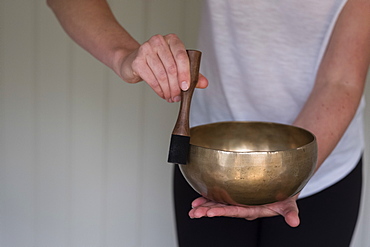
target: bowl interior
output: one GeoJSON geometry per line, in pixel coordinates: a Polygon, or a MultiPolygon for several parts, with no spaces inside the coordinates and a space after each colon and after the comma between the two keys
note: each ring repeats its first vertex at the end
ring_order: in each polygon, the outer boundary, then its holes
{"type": "Polygon", "coordinates": [[[191,130],[191,137],[190,141],[191,145],[217,150],[236,152],[280,151],[299,148],[314,141],[315,137],[309,132],[300,128],[288,125],[264,122],[221,122],[193,127],[191,130]]]}

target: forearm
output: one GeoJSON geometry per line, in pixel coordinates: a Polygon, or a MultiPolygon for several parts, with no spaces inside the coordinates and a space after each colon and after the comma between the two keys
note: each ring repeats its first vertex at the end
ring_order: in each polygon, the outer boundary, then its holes
{"type": "Polygon", "coordinates": [[[118,23],[105,0],[47,0],[48,5],[54,12],[62,26],[71,38],[82,47],[106,65],[117,72],[116,64],[121,63],[118,61],[125,58],[131,52],[139,47],[138,42],[130,36],[130,34],[118,23]]]}
{"type": "MultiPolygon", "coordinates": [[[[184,44],[175,34],[159,35],[155,35],[141,45],[118,23],[110,9],[106,0],[47,0],[47,3],[54,12],[62,26],[73,40],[114,71],[120,78],[129,83],[136,83],[140,81],[144,81],[162,98],[170,102],[177,102],[181,100],[180,94],[181,89],[186,90],[190,85],[189,61],[184,44]]],[[[208,81],[204,76],[200,76],[197,87],[204,88],[208,86],[208,81]]]]}
{"type": "Polygon", "coordinates": [[[359,0],[349,0],[339,17],[326,51],[318,71],[315,85],[310,96],[294,124],[307,129],[314,133],[317,138],[319,151],[318,156],[318,168],[333,150],[346,130],[354,116],[358,107],[364,88],[370,57],[370,14],[370,5],[369,1],[359,0]]]}
{"type": "Polygon", "coordinates": [[[317,139],[319,150],[317,168],[321,165],[334,149],[349,125],[355,114],[363,91],[359,88],[350,88],[345,85],[338,86],[324,85],[324,86],[315,88],[311,96],[302,110],[300,114],[294,123],[294,125],[302,127],[314,133],[317,139]]]}

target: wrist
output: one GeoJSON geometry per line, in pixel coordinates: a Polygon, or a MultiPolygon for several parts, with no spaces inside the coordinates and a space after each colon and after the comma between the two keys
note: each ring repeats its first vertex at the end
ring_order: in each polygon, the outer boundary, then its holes
{"type": "Polygon", "coordinates": [[[135,52],[136,48],[131,49],[127,49],[119,48],[114,51],[112,57],[111,63],[109,66],[121,79],[129,83],[134,83],[139,82],[134,79],[136,77],[133,74],[131,67],[130,58],[133,54],[135,52]]]}
{"type": "Polygon", "coordinates": [[[123,64],[123,62],[128,55],[130,53],[128,53],[123,49],[116,49],[113,53],[111,63],[109,66],[118,76],[122,78],[121,73],[121,68],[123,64]]]}

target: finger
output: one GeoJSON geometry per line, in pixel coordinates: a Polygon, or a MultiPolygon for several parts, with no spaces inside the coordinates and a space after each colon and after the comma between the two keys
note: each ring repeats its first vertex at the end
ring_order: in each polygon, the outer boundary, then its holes
{"type": "Polygon", "coordinates": [[[200,197],[196,199],[192,202],[192,208],[201,207],[223,207],[228,205],[223,204],[207,199],[203,197],[200,197]]]}
{"type": "MultiPolygon", "coordinates": [[[[161,98],[165,98],[165,95],[160,84],[151,67],[152,66],[156,67],[156,71],[164,70],[162,65],[157,55],[153,53],[152,49],[148,43],[144,43],[138,50],[134,55],[136,56],[132,59],[131,66],[123,66],[132,68],[131,73],[130,73],[127,68],[124,72],[124,79],[129,82],[136,82],[136,80],[131,81],[125,76],[130,77],[130,74],[133,77],[137,77],[146,82],[161,98]]],[[[131,61],[125,61],[130,62],[131,61]]]]}
{"type": "Polygon", "coordinates": [[[220,205],[210,208],[207,212],[207,216],[209,217],[222,216],[227,217],[231,217],[244,218],[248,220],[253,220],[257,218],[265,217],[269,217],[274,216],[279,214],[276,212],[266,207],[262,206],[248,206],[244,207],[236,206],[218,206],[220,205]]]}
{"type": "Polygon", "coordinates": [[[156,87],[156,92],[158,91],[162,91],[164,97],[167,101],[171,98],[171,94],[169,86],[169,80],[167,72],[165,67],[161,60],[158,56],[157,54],[152,54],[148,56],[147,57],[147,63],[153,74],[155,78],[155,81],[146,82],[153,88],[153,91],[156,87]]]}
{"type": "MultiPolygon", "coordinates": [[[[172,102],[181,100],[180,95],[180,85],[178,77],[178,73],[182,71],[184,62],[186,65],[187,77],[189,77],[189,61],[184,44],[181,41],[175,34],[171,34],[164,36],[156,35],[151,38],[148,42],[153,48],[158,55],[166,71],[167,80],[170,97],[172,102]]],[[[167,97],[167,84],[165,89],[162,85],[162,90],[164,90],[164,93],[167,97]]],[[[160,79],[159,81],[161,84],[162,82],[160,79]]],[[[167,98],[168,102],[170,100],[167,98]]],[[[187,85],[187,83],[184,84],[187,85]]]]}
{"type": "MultiPolygon", "coordinates": [[[[146,42],[139,48],[139,53],[138,57],[142,57],[145,58],[145,61],[150,69],[156,80],[148,83],[154,90],[153,86],[157,87],[159,86],[163,94],[163,96],[167,101],[172,102],[171,95],[170,84],[170,80],[176,80],[177,78],[176,65],[168,45],[163,36],[159,35],[154,35],[146,42]]],[[[160,91],[158,88],[156,92],[160,91]]],[[[180,90],[178,88],[178,95],[180,90]]],[[[140,73],[144,72],[138,71],[140,73]]],[[[175,81],[171,83],[176,83],[175,81]]],[[[141,60],[137,59],[139,61],[141,60]]]]}
{"type": "Polygon", "coordinates": [[[190,67],[188,55],[187,55],[185,47],[181,40],[174,34],[170,34],[165,36],[165,37],[173,55],[177,68],[177,79],[178,83],[177,87],[179,87],[183,90],[185,91],[189,88],[190,84],[190,67]]]}
{"type": "Polygon", "coordinates": [[[138,74],[138,76],[150,86],[157,95],[164,99],[165,99],[165,96],[161,86],[160,85],[158,81],[150,67],[145,63],[146,64],[142,63],[144,64],[133,65],[133,70],[136,71],[140,71],[140,74],[134,72],[134,74],[138,74]]]}
{"type": "Polygon", "coordinates": [[[198,197],[200,198],[195,199],[192,204],[192,208],[189,212],[189,216],[192,218],[200,218],[206,216],[207,216],[207,211],[211,208],[217,206],[223,206],[223,204],[220,204],[216,202],[209,200],[203,197],[198,197]]]}
{"type": "Polygon", "coordinates": [[[300,219],[297,212],[295,211],[291,211],[285,215],[285,220],[288,225],[292,227],[296,227],[299,226],[300,222],[300,219]]]}
{"type": "Polygon", "coordinates": [[[240,214],[240,213],[236,206],[230,206],[210,201],[209,201],[199,206],[194,208],[189,212],[189,216],[193,218],[208,217],[222,216],[231,217],[239,217],[244,218],[242,214],[240,214]]]}
{"type": "Polygon", "coordinates": [[[286,201],[286,205],[281,214],[283,216],[284,216],[286,223],[292,227],[296,227],[300,224],[299,213],[298,207],[295,200],[291,199],[289,199],[286,201]]]}
{"type": "Polygon", "coordinates": [[[163,64],[166,71],[168,87],[170,99],[174,102],[177,102],[181,100],[180,95],[181,92],[180,89],[178,81],[177,65],[173,56],[173,55],[168,48],[168,47],[161,49],[158,51],[158,55],[163,64]]]}
{"type": "Polygon", "coordinates": [[[297,205],[296,200],[298,196],[294,196],[287,199],[283,201],[278,202],[266,205],[266,207],[267,207],[279,214],[283,216],[287,224],[291,226],[291,227],[295,227],[299,225],[300,223],[299,215],[299,210],[297,205]]]}
{"type": "Polygon", "coordinates": [[[190,210],[189,212],[189,216],[192,218],[210,217],[213,217],[212,214],[207,213],[214,208],[223,207],[227,205],[220,204],[215,202],[209,201],[198,207],[196,207],[190,210]]]}
{"type": "Polygon", "coordinates": [[[209,83],[207,78],[201,74],[199,74],[199,77],[198,82],[196,87],[198,88],[202,88],[203,89],[207,87],[209,83]]]}
{"type": "Polygon", "coordinates": [[[191,206],[192,204],[192,208],[195,208],[200,206],[205,203],[209,201],[209,200],[203,197],[200,197],[196,199],[192,202],[191,206]]]}
{"type": "Polygon", "coordinates": [[[246,218],[250,216],[248,215],[246,215],[245,212],[243,213],[239,210],[242,208],[235,206],[227,206],[223,207],[217,206],[218,207],[213,207],[208,210],[207,212],[207,216],[209,217],[224,216],[229,217],[233,217],[246,218]]]}
{"type": "Polygon", "coordinates": [[[197,207],[198,208],[202,207],[213,208],[222,207],[226,207],[229,205],[222,204],[212,201],[207,201],[207,202],[197,207]]]}
{"type": "Polygon", "coordinates": [[[207,216],[207,211],[210,209],[207,207],[196,207],[198,208],[191,209],[189,212],[190,219],[191,218],[199,218],[207,216]]]}

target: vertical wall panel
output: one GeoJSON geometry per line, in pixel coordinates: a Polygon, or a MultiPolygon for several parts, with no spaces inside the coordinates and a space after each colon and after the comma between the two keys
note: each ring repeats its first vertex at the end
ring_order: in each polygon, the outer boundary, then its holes
{"type": "Polygon", "coordinates": [[[147,1],[148,7],[148,33],[149,35],[160,34],[164,35],[170,33],[175,33],[182,37],[184,24],[186,22],[185,17],[186,12],[185,11],[186,2],[179,0],[154,0],[152,1],[147,1]]]}
{"type": "MultiPolygon", "coordinates": [[[[107,211],[106,222],[107,230],[106,246],[140,246],[142,236],[141,231],[141,192],[143,177],[142,173],[143,165],[143,157],[145,152],[142,148],[144,137],[143,131],[144,123],[144,112],[143,107],[145,103],[144,92],[144,83],[140,83],[131,85],[124,82],[116,75],[112,72],[109,72],[109,108],[108,135],[107,174],[107,211]]],[[[142,41],[145,40],[146,20],[146,8],[145,1],[141,0],[136,1],[124,0],[110,0],[110,5],[118,20],[131,34],[135,38],[142,41]]]]}
{"type": "Polygon", "coordinates": [[[197,47],[197,38],[199,30],[199,25],[201,13],[201,9],[203,1],[195,0],[187,0],[186,3],[184,10],[183,28],[183,32],[181,37],[185,44],[187,48],[192,49],[198,48],[197,47]]]}
{"type": "Polygon", "coordinates": [[[37,25],[34,31],[37,44],[33,61],[36,66],[35,88],[36,92],[36,128],[35,133],[37,142],[36,149],[35,170],[36,176],[35,199],[36,203],[35,216],[35,239],[38,247],[44,247],[53,246],[56,242],[61,246],[69,246],[69,231],[70,209],[69,205],[70,193],[70,142],[71,138],[70,119],[71,95],[70,91],[71,83],[69,75],[71,48],[68,38],[57,25],[56,21],[51,21],[54,17],[44,2],[37,1],[36,17],[37,25]]]}
{"type": "Polygon", "coordinates": [[[145,153],[142,171],[143,171],[142,210],[142,233],[144,237],[140,246],[150,246],[151,243],[154,246],[174,246],[174,223],[172,219],[173,215],[172,202],[172,177],[173,165],[167,163],[168,143],[174,124],[177,112],[177,105],[171,105],[158,98],[150,89],[146,94],[147,101],[152,103],[146,105],[146,122],[145,120],[146,127],[144,133],[146,137],[143,147],[145,153]],[[165,116],[160,114],[162,110],[172,114],[165,116]],[[168,237],[164,238],[162,234],[164,232],[168,233],[168,237]]]}
{"type": "Polygon", "coordinates": [[[104,213],[106,191],[105,180],[106,168],[105,164],[107,139],[106,135],[107,113],[107,84],[106,69],[98,62],[91,58],[91,56],[74,45],[72,60],[73,67],[72,74],[72,107],[71,111],[72,123],[72,158],[71,165],[73,169],[71,177],[72,194],[71,198],[72,210],[71,214],[72,224],[72,246],[101,246],[104,241],[105,234],[104,223],[105,211],[104,213]]]}
{"type": "Polygon", "coordinates": [[[125,29],[136,39],[140,42],[144,42],[146,39],[146,33],[148,22],[147,23],[148,17],[147,18],[148,4],[148,0],[138,0],[134,1],[128,0],[108,0],[112,11],[116,18],[125,29]]]}
{"type": "Polygon", "coordinates": [[[107,170],[106,209],[106,246],[138,246],[138,242],[141,236],[139,231],[140,227],[140,190],[143,178],[141,172],[141,166],[143,153],[141,146],[143,136],[142,129],[140,106],[142,105],[140,97],[141,92],[138,92],[141,88],[131,85],[124,84],[112,75],[109,82],[109,113],[107,153],[107,160],[105,164],[107,170]]]}
{"type": "Polygon", "coordinates": [[[26,246],[34,243],[35,203],[34,197],[35,179],[35,166],[34,162],[35,156],[35,90],[34,86],[35,67],[33,62],[35,45],[34,33],[35,27],[35,9],[33,1],[1,1],[0,6],[0,77],[0,159],[0,207],[1,213],[0,232],[1,246],[26,246]]]}

